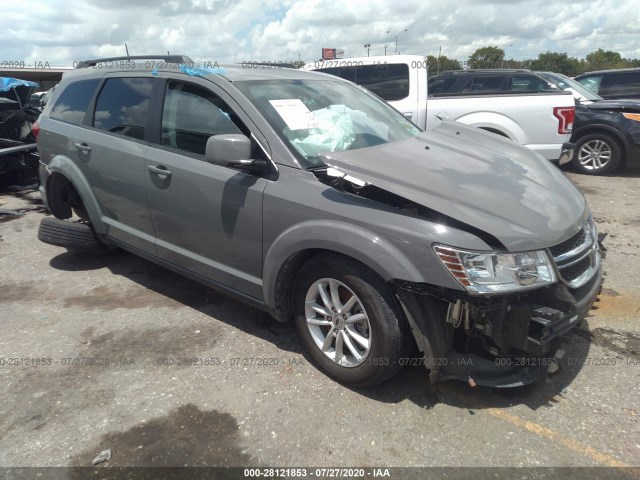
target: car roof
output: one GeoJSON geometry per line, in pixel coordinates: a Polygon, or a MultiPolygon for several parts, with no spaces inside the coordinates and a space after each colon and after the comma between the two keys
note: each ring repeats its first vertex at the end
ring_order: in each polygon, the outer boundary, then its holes
{"type": "Polygon", "coordinates": [[[188,57],[170,56],[168,63],[156,59],[144,61],[139,57],[128,59],[124,57],[117,57],[106,59],[88,60],[79,63],[79,68],[65,73],[64,77],[90,78],[107,73],[122,73],[143,72],[148,73],[153,71],[187,76],[210,77],[215,76],[224,78],[231,82],[258,80],[325,80],[329,79],[336,80],[337,77],[328,76],[317,73],[291,68],[284,67],[279,64],[274,64],[251,62],[244,62],[240,64],[230,64],[206,63],[202,66],[195,65],[188,57]],[[186,63],[178,63],[176,57],[186,59],[186,63]]]}
{"type": "Polygon", "coordinates": [[[594,71],[587,72],[579,75],[574,78],[576,78],[583,77],[589,75],[601,74],[610,73],[614,73],[621,72],[619,73],[628,72],[640,71],[640,68],[623,68],[621,69],[610,69],[594,71]]]}
{"type": "Polygon", "coordinates": [[[466,70],[447,70],[442,72],[438,74],[438,76],[447,75],[458,75],[481,74],[495,74],[500,73],[504,74],[523,73],[535,73],[530,70],[526,69],[468,69],[466,70]]]}

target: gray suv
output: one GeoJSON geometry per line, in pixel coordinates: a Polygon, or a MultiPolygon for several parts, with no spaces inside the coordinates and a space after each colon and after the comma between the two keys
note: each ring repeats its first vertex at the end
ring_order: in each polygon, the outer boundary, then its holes
{"type": "Polygon", "coordinates": [[[71,249],[123,248],[267,311],[280,322],[294,322],[309,353],[324,372],[341,382],[362,387],[378,385],[410,362],[426,365],[431,380],[458,379],[487,386],[517,386],[539,379],[555,361],[561,335],[580,324],[602,286],[599,238],[583,195],[553,166],[528,149],[481,130],[446,121],[432,131],[424,132],[367,90],[334,76],[280,68],[194,67],[186,57],[129,57],[81,62],[78,69],[65,75],[39,119],[41,197],[55,217],[41,220],[39,239],[71,249]]]}

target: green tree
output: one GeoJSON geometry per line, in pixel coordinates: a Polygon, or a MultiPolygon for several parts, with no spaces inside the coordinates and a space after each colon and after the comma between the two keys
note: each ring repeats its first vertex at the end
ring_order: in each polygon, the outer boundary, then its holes
{"type": "Polygon", "coordinates": [[[621,56],[618,52],[608,51],[604,51],[601,47],[599,49],[586,55],[585,59],[586,63],[585,67],[588,70],[598,70],[614,68],[620,68],[624,67],[626,62],[624,62],[621,56]]]}
{"type": "Polygon", "coordinates": [[[441,72],[448,70],[459,70],[463,68],[461,62],[455,59],[449,59],[448,57],[444,56],[437,57],[432,55],[428,55],[426,59],[428,64],[428,70],[430,75],[435,75],[441,72]]]}
{"type": "Polygon", "coordinates": [[[467,62],[467,66],[472,69],[487,68],[499,68],[503,65],[505,53],[503,49],[493,46],[483,47],[478,49],[472,53],[467,62]]]}
{"type": "Polygon", "coordinates": [[[574,76],[581,72],[582,66],[579,59],[572,57],[568,57],[567,53],[548,52],[539,54],[538,58],[531,61],[530,66],[531,70],[536,70],[551,71],[564,74],[570,76],[574,76]]]}

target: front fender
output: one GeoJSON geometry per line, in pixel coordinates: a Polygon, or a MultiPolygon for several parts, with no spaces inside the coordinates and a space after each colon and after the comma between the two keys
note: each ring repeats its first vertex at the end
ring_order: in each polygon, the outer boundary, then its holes
{"type": "Polygon", "coordinates": [[[71,182],[81,199],[89,216],[94,231],[98,234],[107,234],[107,227],[102,221],[102,212],[90,186],[86,178],[78,167],[72,160],[65,156],[61,155],[55,155],[50,161],[46,167],[49,174],[48,180],[52,174],[56,173],[64,176],[71,182]]]}
{"type": "Polygon", "coordinates": [[[264,280],[263,285],[265,302],[271,307],[276,306],[276,285],[279,272],[288,259],[298,253],[314,249],[334,252],[351,257],[368,266],[385,280],[402,279],[419,282],[424,281],[423,277],[403,252],[390,242],[374,232],[346,223],[327,220],[313,220],[294,225],[278,236],[266,252],[263,273],[264,280]]]}

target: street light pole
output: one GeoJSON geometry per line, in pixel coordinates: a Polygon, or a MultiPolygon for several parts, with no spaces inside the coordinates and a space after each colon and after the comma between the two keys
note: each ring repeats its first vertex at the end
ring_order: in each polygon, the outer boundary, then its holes
{"type": "MultiPolygon", "coordinates": [[[[402,33],[407,31],[407,28],[406,28],[400,32],[396,35],[395,36],[395,53],[397,56],[398,52],[398,45],[397,40],[398,42],[398,36],[402,33]]],[[[387,34],[391,33],[389,32],[391,31],[387,31],[387,34]]],[[[386,46],[385,48],[385,56],[386,54],[386,46]]]]}
{"type": "MultiPolygon", "coordinates": [[[[506,50],[508,47],[504,47],[506,48],[503,51],[502,64],[501,68],[504,69],[504,62],[506,54],[506,50]]],[[[513,47],[513,44],[510,44],[509,47],[512,47],[513,47]]]]}

